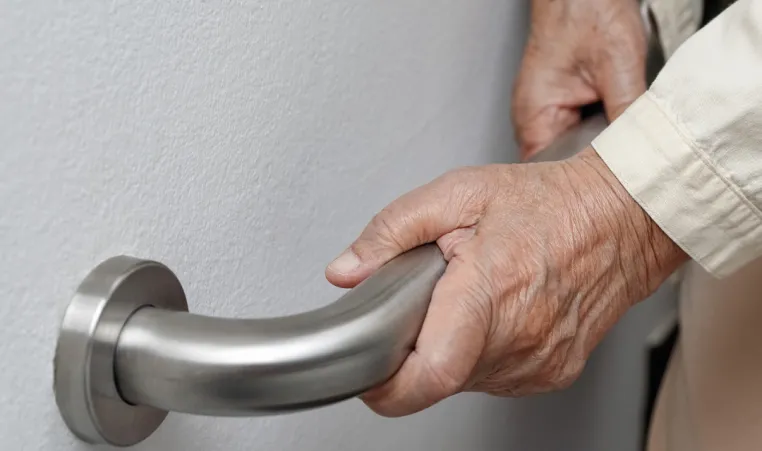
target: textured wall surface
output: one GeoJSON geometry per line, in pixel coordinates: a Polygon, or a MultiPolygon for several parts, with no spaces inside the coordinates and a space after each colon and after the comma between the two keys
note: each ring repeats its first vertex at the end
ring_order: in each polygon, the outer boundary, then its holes
{"type": "MultiPolygon", "coordinates": [[[[348,243],[375,211],[403,192],[455,166],[509,160],[515,155],[509,121],[510,88],[526,33],[526,4],[502,0],[398,0],[98,1],[0,0],[0,355],[0,449],[20,451],[70,451],[91,449],[74,441],[59,418],[52,396],[52,359],[58,323],[71,294],[84,275],[104,258],[123,253],[160,260],[175,270],[183,282],[193,311],[224,316],[274,316],[325,305],[340,293],[323,280],[323,266],[348,243]]],[[[157,434],[135,449],[171,451],[348,450],[635,450],[641,377],[638,365],[638,341],[655,305],[645,306],[631,315],[598,354],[580,383],[565,393],[518,402],[462,394],[420,415],[400,420],[379,419],[355,401],[304,414],[259,419],[218,419],[171,415],[157,434]]]]}

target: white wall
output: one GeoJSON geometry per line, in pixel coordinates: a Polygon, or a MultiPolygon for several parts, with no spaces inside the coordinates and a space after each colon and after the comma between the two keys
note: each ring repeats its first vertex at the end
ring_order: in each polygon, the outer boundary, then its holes
{"type": "MultiPolygon", "coordinates": [[[[515,155],[509,120],[509,94],[526,32],[526,4],[507,0],[378,0],[102,1],[0,0],[0,320],[0,450],[89,450],[71,437],[60,419],[52,397],[51,364],[57,326],[70,296],[82,277],[102,259],[121,253],[160,260],[179,273],[194,312],[230,316],[280,315],[310,309],[331,301],[340,293],[323,281],[323,266],[348,243],[375,211],[399,194],[455,166],[508,160],[515,155]]],[[[356,400],[315,412],[274,418],[218,419],[171,415],[157,434],[136,449],[173,451],[346,450],[635,450],[638,410],[637,340],[647,311],[641,311],[619,329],[580,384],[565,394],[516,402],[464,394],[420,415],[401,420],[378,419],[356,400]]]]}

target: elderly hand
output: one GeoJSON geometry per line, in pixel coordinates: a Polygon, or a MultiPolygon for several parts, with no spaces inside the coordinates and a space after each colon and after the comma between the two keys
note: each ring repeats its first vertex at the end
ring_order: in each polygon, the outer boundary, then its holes
{"type": "Polygon", "coordinates": [[[609,120],[613,120],[646,89],[645,73],[646,35],[637,0],[532,0],[532,25],[520,71],[514,87],[512,113],[517,137],[523,158],[527,158],[539,150],[546,147],[564,131],[580,120],[579,107],[602,100],[609,120]]]}
{"type": "Polygon", "coordinates": [[[591,148],[563,162],[490,166],[453,171],[397,199],[376,216],[349,249],[327,267],[327,279],[340,287],[353,287],[394,256],[422,244],[436,241],[448,260],[447,270],[437,285],[415,348],[392,380],[366,394],[362,399],[380,415],[397,416],[414,413],[460,391],[481,391],[503,396],[522,396],[566,387],[580,374],[590,353],[605,333],[630,306],[647,296],[687,257],[640,209],[591,148]]]}

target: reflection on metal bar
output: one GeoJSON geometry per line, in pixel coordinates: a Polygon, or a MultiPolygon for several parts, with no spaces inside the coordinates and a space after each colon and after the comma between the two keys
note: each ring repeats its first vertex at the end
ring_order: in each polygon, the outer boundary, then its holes
{"type": "MultiPolygon", "coordinates": [[[[55,356],[55,396],[64,421],[77,436],[88,442],[128,446],[142,441],[156,430],[169,411],[218,416],[249,416],[298,411],[334,403],[357,395],[389,379],[397,371],[412,348],[424,320],[434,287],[447,266],[437,245],[429,244],[400,255],[333,304],[311,312],[281,318],[263,319],[228,319],[189,314],[183,290],[173,272],[159,263],[122,256],[109,259],[94,269],[80,286],[64,317],[55,356]]],[[[558,160],[569,157],[586,147],[607,124],[601,115],[587,119],[537,156],[534,161],[558,160]]]]}
{"type": "Polygon", "coordinates": [[[293,316],[267,319],[225,319],[152,308],[138,310],[124,327],[116,348],[116,381],[121,394],[130,403],[148,405],[167,410],[217,416],[245,416],[295,411],[328,404],[357,395],[390,377],[398,368],[413,346],[427,310],[431,294],[446,265],[437,246],[431,245],[413,250],[380,269],[375,275],[347,293],[336,302],[318,310],[293,316]]]}

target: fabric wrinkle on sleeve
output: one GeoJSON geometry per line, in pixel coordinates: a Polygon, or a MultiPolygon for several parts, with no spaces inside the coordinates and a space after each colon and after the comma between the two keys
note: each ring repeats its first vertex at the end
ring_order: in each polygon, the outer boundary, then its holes
{"type": "Polygon", "coordinates": [[[646,212],[687,254],[715,276],[721,277],[731,273],[762,253],[762,214],[728,178],[724,177],[710,159],[702,155],[670,120],[650,93],[646,93],[594,140],[593,147],[625,188],[646,212]]]}
{"type": "Polygon", "coordinates": [[[762,44],[762,0],[739,0],[681,45],[667,63],[647,92],[638,99],[593,142],[594,148],[632,196],[662,229],[696,261],[712,274],[722,277],[729,274],[762,255],[762,44]]]}

